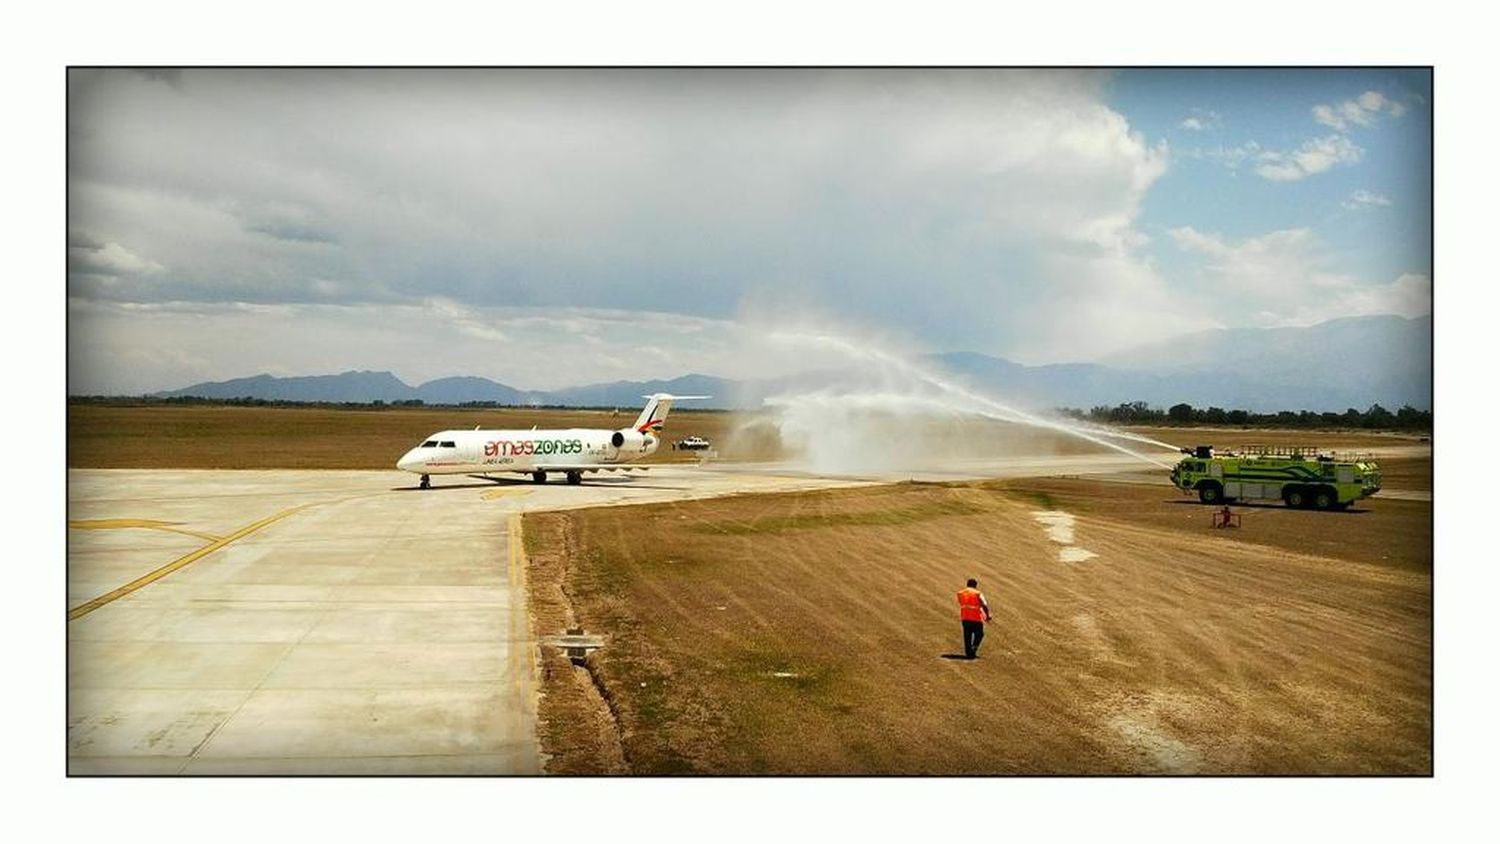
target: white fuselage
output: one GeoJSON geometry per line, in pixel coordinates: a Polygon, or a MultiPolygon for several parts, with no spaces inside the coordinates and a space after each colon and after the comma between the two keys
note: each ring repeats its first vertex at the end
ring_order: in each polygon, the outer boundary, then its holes
{"type": "Polygon", "coordinates": [[[653,453],[659,443],[654,434],[600,429],[553,429],[549,430],[451,430],[438,432],[407,452],[396,464],[400,470],[424,475],[504,473],[546,471],[563,472],[637,461],[653,453]]]}

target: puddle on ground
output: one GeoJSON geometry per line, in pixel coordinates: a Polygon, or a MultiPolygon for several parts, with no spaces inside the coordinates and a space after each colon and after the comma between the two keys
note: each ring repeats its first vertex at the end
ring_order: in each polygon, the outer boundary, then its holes
{"type": "Polygon", "coordinates": [[[1063,511],[1035,511],[1031,514],[1035,520],[1046,528],[1049,538],[1060,544],[1069,545],[1073,544],[1073,528],[1076,517],[1063,511]]]}
{"type": "Polygon", "coordinates": [[[1155,725],[1127,715],[1119,715],[1108,723],[1130,748],[1141,754],[1152,763],[1156,771],[1164,773],[1196,773],[1200,764],[1199,754],[1193,747],[1174,738],[1155,725]]]}
{"type": "MultiPolygon", "coordinates": [[[[1173,723],[1200,723],[1204,718],[1205,700],[1196,696],[1159,689],[1153,689],[1110,705],[1111,712],[1106,723],[1132,755],[1149,766],[1147,772],[1178,774],[1197,774],[1204,765],[1204,757],[1199,748],[1178,738],[1169,727],[1173,723]]],[[[1228,736],[1220,736],[1219,751],[1224,751],[1223,741],[1228,736]]]]}
{"type": "Polygon", "coordinates": [[[1073,515],[1064,511],[1052,510],[1048,511],[1033,511],[1031,515],[1035,521],[1042,525],[1053,542],[1063,546],[1058,553],[1059,562],[1070,563],[1082,562],[1097,557],[1097,554],[1074,545],[1074,527],[1076,519],[1073,515]]]}

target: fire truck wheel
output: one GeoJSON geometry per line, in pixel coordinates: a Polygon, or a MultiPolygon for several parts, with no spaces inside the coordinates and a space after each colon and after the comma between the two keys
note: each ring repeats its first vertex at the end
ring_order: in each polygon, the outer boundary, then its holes
{"type": "Polygon", "coordinates": [[[1313,504],[1318,509],[1331,509],[1337,502],[1337,497],[1333,490],[1323,487],[1315,490],[1313,497],[1313,504]]]}
{"type": "Polygon", "coordinates": [[[1306,492],[1300,487],[1291,487],[1285,491],[1284,496],[1285,502],[1289,507],[1298,508],[1306,507],[1307,499],[1306,492]]]}
{"type": "Polygon", "coordinates": [[[1222,499],[1222,489],[1217,483],[1209,482],[1200,486],[1198,491],[1199,493],[1200,502],[1207,504],[1212,504],[1219,503],[1222,499]]]}

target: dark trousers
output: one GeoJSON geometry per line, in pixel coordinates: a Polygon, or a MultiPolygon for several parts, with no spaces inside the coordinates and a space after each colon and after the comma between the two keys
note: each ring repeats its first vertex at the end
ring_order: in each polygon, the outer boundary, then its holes
{"type": "Polygon", "coordinates": [[[965,656],[972,658],[976,656],[980,643],[984,636],[984,623],[979,621],[962,620],[964,649],[965,656]]]}

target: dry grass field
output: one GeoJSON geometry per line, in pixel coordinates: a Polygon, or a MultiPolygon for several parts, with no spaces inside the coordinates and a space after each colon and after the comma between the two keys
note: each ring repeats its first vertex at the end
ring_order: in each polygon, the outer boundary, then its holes
{"type": "MultiPolygon", "coordinates": [[[[448,428],[621,427],[632,423],[640,408],[622,407],[617,412],[551,409],[494,409],[265,407],[71,404],[68,409],[68,464],[70,468],[148,468],[259,469],[281,468],[390,469],[396,458],[431,432],[448,428]]],[[[693,435],[709,439],[722,460],[774,460],[789,457],[769,417],[750,412],[705,412],[679,406],[670,415],[665,433],[670,441],[693,435]]],[[[932,444],[934,456],[997,456],[1009,454],[1075,454],[1099,451],[1093,443],[1048,432],[981,421],[963,421],[931,426],[923,433],[944,442],[932,444]]],[[[1135,428],[1129,430],[1175,444],[1337,444],[1341,449],[1416,443],[1415,437],[1363,432],[1319,433],[1230,429],[1135,428]]],[[[665,450],[652,455],[652,461],[692,462],[697,453],[665,450]]],[[[910,436],[909,422],[892,422],[892,436],[910,436]]]]}
{"type": "MultiPolygon", "coordinates": [[[[578,624],[609,639],[580,669],[544,648],[543,743],[555,772],[718,773],[1422,773],[1431,772],[1431,503],[1375,497],[1347,512],[1325,513],[1240,504],[1241,529],[1212,530],[1207,509],[1165,485],[1053,478],[965,484],[903,484],[819,493],[761,495],[528,515],[525,522],[534,631],[543,636],[578,624]],[[960,644],[953,594],[970,575],[979,578],[997,615],[977,662],[952,659],[960,644]],[[1056,542],[1059,517],[1070,514],[1073,546],[1056,542]],[[1095,555],[1072,563],[1059,556],[1071,548],[1095,555]]],[[[428,434],[444,428],[621,427],[639,412],[406,408],[365,409],[70,405],[68,466],[81,468],[392,469],[395,458],[428,434]]],[[[696,434],[715,442],[723,460],[786,457],[766,417],[675,409],[667,425],[669,440],[696,434]]],[[[1379,433],[1165,429],[1134,430],[1178,445],[1312,444],[1343,449],[1414,447],[1419,438],[1379,433]]],[[[1072,455],[1093,447],[1072,438],[964,421],[944,427],[944,447],[1072,455]]],[[[1381,461],[1387,489],[1431,490],[1432,458],[1402,451],[1381,461]]],[[[656,460],[696,460],[668,450],[656,460]]]]}
{"type": "MultiPolygon", "coordinates": [[[[1291,552],[1317,555],[1424,573],[1430,572],[1432,551],[1432,505],[1428,502],[1375,497],[1358,501],[1350,510],[1325,512],[1291,509],[1278,502],[1237,502],[1230,508],[1241,516],[1239,527],[1227,532],[1235,542],[1291,552]]],[[[1041,509],[1060,509],[1086,519],[1095,517],[1168,532],[1214,536],[1211,524],[1215,508],[1202,506],[1195,496],[1183,494],[1173,488],[1064,479],[1037,478],[1005,482],[1002,488],[1032,500],[1041,509]]]]}
{"type": "Polygon", "coordinates": [[[609,642],[579,669],[546,648],[542,738],[556,772],[711,773],[1104,773],[1422,774],[1431,772],[1431,504],[1372,499],[1348,514],[1249,507],[1239,531],[1208,528],[1208,511],[1165,487],[1051,480],[967,484],[907,484],[794,495],[756,496],[531,515],[525,523],[537,633],[577,623],[609,642]],[[960,646],[954,591],[976,576],[997,612],[977,661],[953,659],[960,646]],[[1036,513],[1072,513],[1072,546],[1060,545],[1036,513]],[[1078,563],[1059,558],[1069,546],[1097,555],[1078,563]]]}
{"type": "MultiPolygon", "coordinates": [[[[631,425],[641,408],[620,408],[617,412],[568,410],[386,408],[382,409],[338,409],[313,407],[131,406],[75,404],[68,407],[68,464],[70,468],[187,468],[220,469],[322,468],[331,469],[392,469],[397,458],[429,434],[441,429],[484,428],[577,427],[616,428],[631,425]]],[[[669,441],[696,434],[716,443],[728,439],[737,420],[732,414],[674,409],[665,428],[669,441]]],[[[650,459],[660,462],[696,460],[692,453],[663,450],[650,459]]]]}
{"type": "Polygon", "coordinates": [[[1425,434],[1354,430],[1314,430],[1258,429],[1231,427],[1213,428],[1191,427],[1128,427],[1126,430],[1182,446],[1205,444],[1226,448],[1255,444],[1278,446],[1314,446],[1356,451],[1361,449],[1413,445],[1431,439],[1425,434]]]}
{"type": "Polygon", "coordinates": [[[1397,490],[1433,491],[1433,457],[1427,456],[1418,458],[1396,457],[1382,457],[1378,460],[1384,489],[1397,490]]]}

